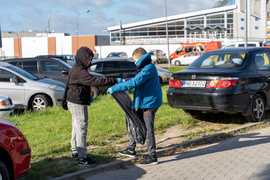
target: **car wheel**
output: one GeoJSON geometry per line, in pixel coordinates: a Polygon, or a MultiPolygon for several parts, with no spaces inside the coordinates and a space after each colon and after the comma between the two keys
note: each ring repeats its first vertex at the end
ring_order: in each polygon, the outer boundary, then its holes
{"type": "Polygon", "coordinates": [[[257,94],[257,96],[256,94],[252,100],[251,105],[251,114],[247,116],[246,115],[246,119],[249,121],[252,121],[257,122],[263,120],[265,113],[265,101],[263,97],[261,95],[257,94]]]}
{"type": "Polygon", "coordinates": [[[91,87],[91,96],[94,98],[98,96],[98,89],[95,87],[91,87]]]}
{"type": "Polygon", "coordinates": [[[162,81],[162,79],[159,75],[159,80],[160,84],[164,83],[162,81]]]}
{"type": "Polygon", "coordinates": [[[202,111],[190,110],[183,110],[186,114],[192,116],[193,117],[197,117],[201,115],[202,113],[202,111]]]}
{"type": "Polygon", "coordinates": [[[9,180],[10,179],[8,170],[5,164],[0,160],[0,180],[9,180]]]}
{"type": "Polygon", "coordinates": [[[44,109],[48,107],[49,106],[49,102],[48,98],[44,95],[38,94],[40,95],[36,95],[33,99],[31,103],[31,109],[35,111],[38,110],[44,109]]]}
{"type": "Polygon", "coordinates": [[[159,65],[161,62],[159,58],[158,63],[159,65]]]}
{"type": "Polygon", "coordinates": [[[180,61],[175,61],[174,65],[175,63],[175,66],[181,66],[181,65],[180,61]]]}

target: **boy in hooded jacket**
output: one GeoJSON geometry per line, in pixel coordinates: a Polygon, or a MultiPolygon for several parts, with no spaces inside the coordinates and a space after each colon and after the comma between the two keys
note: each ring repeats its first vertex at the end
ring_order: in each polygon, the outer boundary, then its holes
{"type": "Polygon", "coordinates": [[[91,86],[98,86],[113,85],[118,82],[122,82],[122,78],[105,78],[92,75],[88,72],[88,68],[90,67],[94,54],[88,47],[82,46],[84,47],[79,48],[76,54],[75,63],[69,72],[68,78],[67,102],[68,108],[71,113],[72,117],[72,133],[71,142],[72,158],[79,158],[79,166],[87,166],[97,162],[89,157],[91,156],[87,153],[86,145],[86,141],[88,124],[88,113],[87,108],[93,101],[93,97],[91,97],[91,86]]]}
{"type": "MultiPolygon", "coordinates": [[[[128,81],[123,83],[117,84],[108,89],[107,93],[113,94],[111,93],[129,90],[135,88],[133,100],[132,105],[132,109],[136,110],[140,118],[144,120],[147,130],[146,135],[146,139],[148,150],[148,154],[145,159],[140,165],[145,165],[156,164],[158,163],[156,155],[156,146],[154,130],[154,124],[155,114],[160,106],[162,105],[162,92],[156,66],[152,63],[151,54],[146,52],[144,48],[136,48],[133,53],[132,56],[138,68],[138,74],[133,78],[128,81]]],[[[133,137],[130,135],[130,140],[127,149],[118,152],[119,154],[124,156],[135,157],[136,153],[135,151],[136,143],[133,137]]]]}

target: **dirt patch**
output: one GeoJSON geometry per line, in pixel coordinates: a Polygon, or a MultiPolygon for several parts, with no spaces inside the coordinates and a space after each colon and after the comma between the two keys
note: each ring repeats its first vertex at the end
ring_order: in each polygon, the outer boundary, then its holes
{"type": "MultiPolygon", "coordinates": [[[[167,128],[161,133],[157,134],[155,134],[156,140],[157,149],[165,148],[174,145],[182,143],[182,142],[198,138],[212,134],[223,132],[229,129],[232,129],[238,126],[242,126],[239,124],[223,124],[219,123],[219,124],[210,122],[200,121],[191,129],[181,129],[182,125],[174,125],[167,128]]],[[[126,135],[118,139],[115,139],[111,141],[106,141],[107,145],[111,146],[115,146],[121,149],[128,147],[129,136],[128,132],[126,135]]],[[[137,143],[136,151],[140,151],[145,152],[147,151],[147,144],[146,141],[144,145],[137,143]]],[[[89,146],[88,149],[95,148],[97,148],[94,146],[89,146]]]]}

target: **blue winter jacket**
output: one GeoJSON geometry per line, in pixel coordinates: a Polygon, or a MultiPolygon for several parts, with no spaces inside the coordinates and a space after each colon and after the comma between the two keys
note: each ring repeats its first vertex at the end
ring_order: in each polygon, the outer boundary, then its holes
{"type": "Polygon", "coordinates": [[[152,54],[148,53],[144,55],[136,62],[136,64],[139,70],[139,72],[135,77],[128,81],[123,83],[117,84],[111,87],[113,91],[113,92],[117,92],[129,90],[135,88],[134,93],[133,101],[132,105],[132,109],[141,108],[139,109],[159,108],[162,104],[162,92],[156,67],[151,61],[151,55],[152,54]]]}

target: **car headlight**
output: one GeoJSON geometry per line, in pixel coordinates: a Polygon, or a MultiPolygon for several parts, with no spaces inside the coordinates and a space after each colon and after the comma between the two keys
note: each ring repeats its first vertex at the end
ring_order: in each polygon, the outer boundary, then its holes
{"type": "Polygon", "coordinates": [[[49,86],[49,88],[55,90],[62,91],[66,90],[62,87],[57,85],[53,85],[49,86]]]}
{"type": "Polygon", "coordinates": [[[7,102],[6,101],[2,101],[0,102],[1,106],[6,106],[7,104],[7,102]]]}
{"type": "Polygon", "coordinates": [[[1,106],[5,106],[12,105],[12,101],[9,97],[8,99],[3,99],[5,100],[0,101],[1,106]]]}

